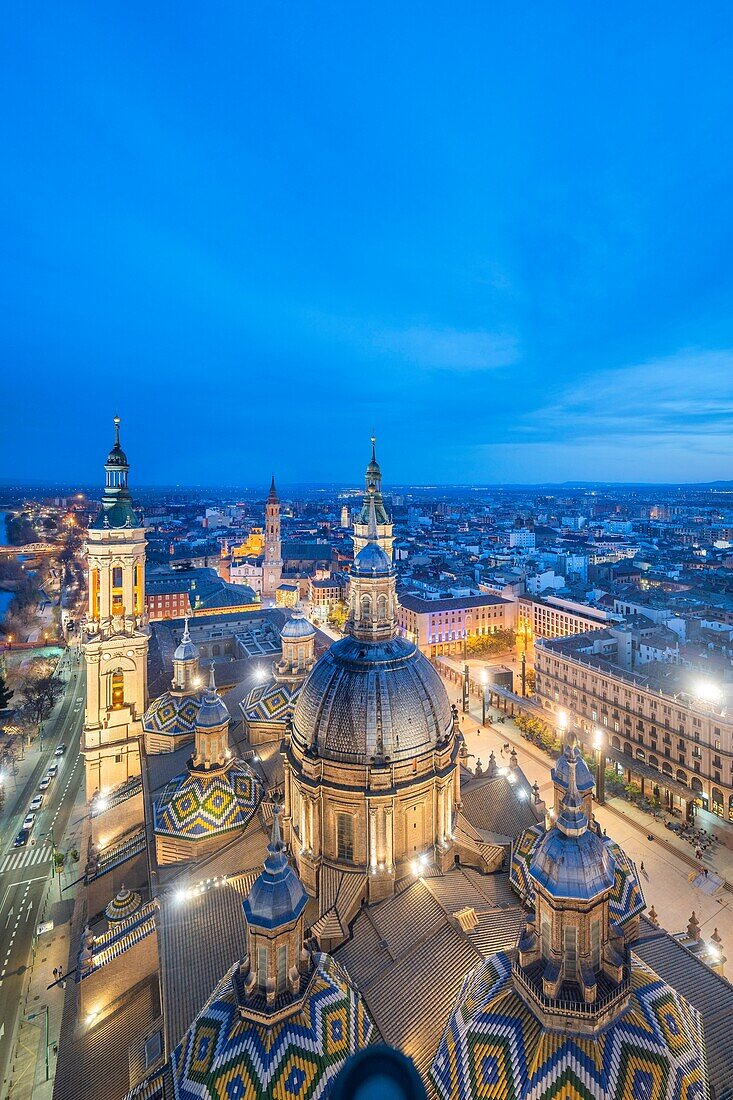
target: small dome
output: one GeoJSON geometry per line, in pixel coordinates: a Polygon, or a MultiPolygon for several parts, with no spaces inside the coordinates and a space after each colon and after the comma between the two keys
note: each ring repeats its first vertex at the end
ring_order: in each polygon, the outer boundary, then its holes
{"type": "Polygon", "coordinates": [[[281,631],[281,639],[290,641],[309,638],[315,636],[315,630],[311,623],[308,621],[300,610],[295,610],[290,619],[286,622],[281,631]]]}
{"type": "Polygon", "coordinates": [[[243,910],[248,924],[270,929],[291,923],[299,917],[308,902],[308,895],[298,875],[288,861],[284,845],[280,839],[279,820],[280,807],[276,805],[273,822],[273,832],[263,870],[253,884],[248,895],[243,902],[243,910]]]}
{"type": "Polygon", "coordinates": [[[189,632],[188,619],[186,617],[183,635],[181,640],[174,653],[173,657],[174,661],[187,661],[198,660],[199,656],[199,650],[192,641],[189,632]]]}
{"type": "Polygon", "coordinates": [[[113,420],[115,427],[115,441],[113,446],[108,455],[105,465],[116,467],[127,467],[129,464],[125,453],[122,449],[120,443],[119,434],[120,418],[116,415],[113,420]]]}
{"type": "Polygon", "coordinates": [[[385,551],[375,542],[369,541],[356,556],[352,572],[358,575],[364,576],[387,575],[391,573],[392,569],[391,563],[385,551]]]}
{"type": "Polygon", "coordinates": [[[211,667],[209,685],[204,695],[203,700],[199,709],[196,724],[199,729],[212,729],[228,723],[230,719],[228,711],[216,688],[213,663],[211,667]]]}
{"type": "Polygon", "coordinates": [[[110,901],[105,909],[105,915],[110,922],[123,920],[133,915],[137,910],[141,903],[141,897],[138,893],[128,890],[123,885],[115,897],[110,901]]]}
{"type": "Polygon", "coordinates": [[[589,900],[612,888],[615,881],[615,866],[610,850],[596,833],[587,829],[578,836],[566,836],[554,827],[545,836],[538,846],[529,871],[534,884],[543,887],[553,898],[589,900]]]}

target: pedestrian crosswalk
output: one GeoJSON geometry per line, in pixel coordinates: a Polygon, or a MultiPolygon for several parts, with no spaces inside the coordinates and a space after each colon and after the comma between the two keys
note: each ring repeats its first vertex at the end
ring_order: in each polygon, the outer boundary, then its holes
{"type": "Polygon", "coordinates": [[[47,843],[35,847],[13,852],[5,856],[0,865],[0,874],[51,861],[52,857],[52,846],[47,843]]]}

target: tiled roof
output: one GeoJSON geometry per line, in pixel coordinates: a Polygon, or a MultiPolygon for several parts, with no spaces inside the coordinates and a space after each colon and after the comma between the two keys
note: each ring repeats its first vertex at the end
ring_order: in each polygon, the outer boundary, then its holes
{"type": "Polygon", "coordinates": [[[431,1071],[431,1082],[441,1100],[470,1100],[477,1096],[510,1096],[518,1100],[563,1100],[569,1097],[596,1097],[608,1100],[637,1100],[675,1096],[675,1100],[703,1100],[708,1095],[702,1028],[699,1013],[639,959],[632,962],[631,997],[627,1008],[608,1026],[595,1035],[573,1034],[571,1029],[553,1030],[545,1029],[512,983],[510,958],[501,952],[484,961],[465,981],[442,1038],[431,1071]]]}
{"type": "Polygon", "coordinates": [[[153,808],[155,835],[193,839],[206,838],[246,826],[256,810],[262,795],[262,785],[247,764],[233,758],[225,768],[209,770],[194,768],[175,777],[166,786],[162,795],[153,808]]]}
{"type": "Polygon", "coordinates": [[[88,884],[146,850],[146,833],[143,827],[109,846],[99,853],[94,867],[91,873],[85,874],[85,880],[88,884]]]}
{"type": "Polygon", "coordinates": [[[90,816],[97,817],[109,810],[121,804],[142,791],[142,780],[139,775],[130,779],[116,788],[107,796],[103,799],[98,798],[93,801],[90,816]]]}
{"type": "Polygon", "coordinates": [[[241,1014],[232,979],[237,968],[233,967],[219,984],[171,1057],[177,1100],[217,1100],[224,1097],[269,1100],[274,1097],[289,1097],[293,1100],[317,1100],[327,1094],[329,1081],[337,1074],[349,1056],[373,1041],[374,1027],[360,995],[340,965],[328,955],[318,955],[301,1004],[278,1022],[263,1024],[241,1014]]]}
{"type": "Polygon", "coordinates": [[[640,924],[640,935],[633,943],[633,952],[650,966],[701,1013],[705,1035],[710,1082],[715,1091],[716,1100],[731,1100],[733,1096],[733,1043],[731,1039],[731,1021],[733,1017],[733,985],[698,959],[669,934],[642,917],[640,924]]]}
{"type": "Polygon", "coordinates": [[[520,782],[514,785],[509,782],[507,776],[496,776],[492,778],[484,777],[468,782],[461,793],[463,814],[475,828],[499,835],[516,837],[525,829],[537,823],[537,818],[532,808],[533,797],[527,788],[520,782]],[[527,797],[521,799],[518,794],[522,789],[527,797]]]}
{"type": "Polygon", "coordinates": [[[94,936],[91,948],[91,961],[88,967],[76,966],[76,981],[82,981],[92,973],[126,952],[148,936],[156,931],[159,905],[157,901],[153,900],[140,908],[134,915],[124,920],[117,921],[104,933],[94,936]]]}

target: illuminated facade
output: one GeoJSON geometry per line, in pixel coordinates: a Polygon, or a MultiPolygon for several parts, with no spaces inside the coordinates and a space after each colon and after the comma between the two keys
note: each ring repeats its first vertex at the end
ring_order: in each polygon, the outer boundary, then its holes
{"type": "Polygon", "coordinates": [[[86,707],[83,737],[87,799],[96,791],[114,787],[140,772],[138,741],[140,722],[146,706],[148,637],[145,615],[145,533],[139,517],[134,510],[128,486],[129,465],[119,441],[119,418],[115,417],[115,441],[105,464],[106,481],[101,510],[87,532],[87,558],[89,582],[89,598],[83,645],[86,673],[86,707]]]}

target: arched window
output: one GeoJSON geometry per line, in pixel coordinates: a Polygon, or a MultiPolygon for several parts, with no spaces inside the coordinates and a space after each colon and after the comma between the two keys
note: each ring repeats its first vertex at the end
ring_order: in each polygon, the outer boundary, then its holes
{"type": "Polygon", "coordinates": [[[722,791],[716,787],[713,787],[711,792],[713,812],[722,813],[724,805],[724,801],[722,791]]]}
{"type": "Polygon", "coordinates": [[[658,758],[652,754],[649,758],[648,762],[651,767],[658,769],[659,765],[658,758]]]}
{"type": "Polygon", "coordinates": [[[687,784],[687,778],[686,774],[682,769],[678,769],[676,773],[676,777],[677,781],[685,785],[687,784]]]}
{"type": "Polygon", "coordinates": [[[377,617],[379,621],[383,621],[387,619],[387,599],[386,595],[382,594],[378,596],[377,605],[377,617]]]}
{"type": "Polygon", "coordinates": [[[645,761],[645,750],[637,747],[636,752],[636,759],[641,761],[645,761]]]}
{"type": "Polygon", "coordinates": [[[668,762],[664,762],[662,766],[662,770],[665,775],[670,776],[672,775],[672,767],[668,762]]]}
{"type": "Polygon", "coordinates": [[[629,755],[629,756],[633,755],[632,748],[631,744],[628,742],[624,742],[623,750],[625,754],[629,755]]]}
{"type": "Polygon", "coordinates": [[[371,621],[372,608],[371,597],[366,593],[361,599],[361,617],[362,621],[367,622],[371,621]]]}
{"type": "Polygon", "coordinates": [[[112,674],[111,683],[111,705],[113,709],[120,709],[124,704],[124,674],[121,670],[117,670],[112,674]]]}
{"type": "Polygon", "coordinates": [[[691,789],[697,793],[702,793],[703,787],[701,779],[697,776],[693,776],[691,780],[691,789]]]}
{"type": "Polygon", "coordinates": [[[621,749],[620,748],[620,739],[617,737],[613,737],[612,740],[612,747],[617,750],[621,749]]]}
{"type": "Polygon", "coordinates": [[[215,657],[220,656],[220,645],[215,643],[212,647],[212,656],[215,657]]]}

